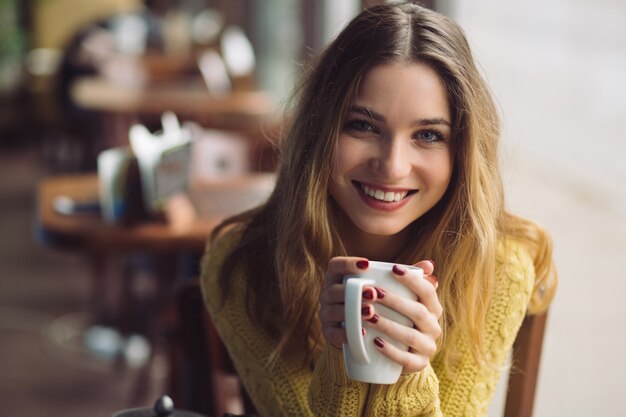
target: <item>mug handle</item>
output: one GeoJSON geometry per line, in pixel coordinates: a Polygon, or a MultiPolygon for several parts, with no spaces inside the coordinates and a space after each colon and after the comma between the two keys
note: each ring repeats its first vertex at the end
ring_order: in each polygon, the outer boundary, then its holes
{"type": "Polygon", "coordinates": [[[366,351],[362,330],[361,304],[362,300],[362,288],[366,285],[374,285],[376,281],[354,277],[345,279],[345,326],[348,342],[348,347],[353,358],[358,364],[368,364],[370,361],[366,351]]]}

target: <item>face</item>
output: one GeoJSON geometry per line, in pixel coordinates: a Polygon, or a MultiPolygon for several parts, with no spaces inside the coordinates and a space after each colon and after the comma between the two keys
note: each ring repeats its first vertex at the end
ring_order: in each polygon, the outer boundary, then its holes
{"type": "Polygon", "coordinates": [[[435,71],[423,63],[398,64],[393,63],[372,68],[363,79],[356,100],[351,106],[339,140],[330,186],[330,194],[352,224],[353,231],[372,236],[395,236],[434,206],[444,195],[452,175],[452,159],[450,143],[451,129],[451,117],[447,94],[441,79],[435,71]]]}

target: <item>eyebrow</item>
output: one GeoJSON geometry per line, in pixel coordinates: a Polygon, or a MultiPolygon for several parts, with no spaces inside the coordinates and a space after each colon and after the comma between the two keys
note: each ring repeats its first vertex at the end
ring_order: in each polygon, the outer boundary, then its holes
{"type": "MultiPolygon", "coordinates": [[[[358,113],[377,121],[384,121],[384,118],[381,114],[376,112],[365,106],[354,105],[349,107],[348,111],[358,113]]],[[[443,118],[423,118],[415,120],[414,124],[422,126],[435,125],[445,125],[451,128],[451,123],[443,118]]]]}

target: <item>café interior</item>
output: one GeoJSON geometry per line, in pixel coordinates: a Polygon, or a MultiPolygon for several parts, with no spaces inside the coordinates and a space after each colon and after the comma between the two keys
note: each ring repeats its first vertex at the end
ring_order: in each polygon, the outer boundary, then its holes
{"type": "MultiPolygon", "coordinates": [[[[251,415],[255,412],[205,311],[198,286],[199,263],[209,234],[223,218],[262,203],[272,190],[278,156],[276,148],[298,72],[357,11],[385,0],[143,0],[0,0],[0,291],[0,392],[2,415],[30,416],[107,417],[134,408],[151,407],[167,394],[177,410],[189,410],[204,416],[251,415]]],[[[554,307],[544,356],[551,364],[540,378],[540,410],[561,409],[547,397],[556,393],[571,356],[561,354],[553,334],[568,342],[568,321],[573,303],[554,307]]],[[[555,225],[553,230],[571,230],[555,204],[534,212],[527,195],[529,188],[569,205],[571,195],[560,186],[556,194],[535,160],[525,177],[513,177],[509,184],[525,193],[512,203],[555,225]]],[[[450,13],[453,0],[420,2],[444,13],[450,13]]],[[[544,327],[527,337],[540,348],[529,355],[538,361],[544,327]]],[[[616,318],[624,308],[607,302],[606,317],[616,318]]],[[[562,277],[568,274],[566,256],[556,250],[562,277]]]]}

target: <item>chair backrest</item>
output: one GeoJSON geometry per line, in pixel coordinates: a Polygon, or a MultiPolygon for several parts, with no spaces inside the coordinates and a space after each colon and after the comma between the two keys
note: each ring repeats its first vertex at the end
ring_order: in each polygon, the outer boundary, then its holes
{"type": "MultiPolygon", "coordinates": [[[[185,386],[193,388],[192,396],[200,396],[202,401],[182,395],[191,401],[183,405],[195,411],[214,416],[220,416],[227,411],[227,404],[234,394],[246,413],[255,413],[254,406],[242,386],[232,388],[234,377],[236,385],[236,371],[227,352],[206,311],[200,292],[198,280],[192,280],[181,289],[178,299],[179,321],[178,330],[180,346],[179,351],[185,352],[186,361],[191,363],[189,368],[193,370],[192,381],[186,381],[185,386]]],[[[504,417],[532,417],[534,400],[547,313],[539,315],[530,315],[525,318],[513,346],[512,363],[509,374],[504,417]]]]}
{"type": "Polygon", "coordinates": [[[169,385],[170,393],[178,407],[191,410],[205,415],[220,417],[229,412],[234,412],[238,414],[255,415],[256,411],[251,400],[240,382],[229,355],[218,334],[205,307],[198,278],[187,281],[176,290],[176,302],[177,316],[176,334],[171,344],[170,360],[172,367],[184,367],[184,372],[171,368],[169,385]]]}
{"type": "Polygon", "coordinates": [[[513,346],[511,367],[509,372],[508,389],[505,406],[504,417],[532,417],[534,401],[544,334],[547,316],[547,312],[539,315],[530,315],[525,318],[513,346]]]}

